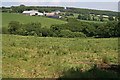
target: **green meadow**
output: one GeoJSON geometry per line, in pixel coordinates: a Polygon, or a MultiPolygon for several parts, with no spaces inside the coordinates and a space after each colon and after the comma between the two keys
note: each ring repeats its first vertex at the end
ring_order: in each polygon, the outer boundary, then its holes
{"type": "MultiPolygon", "coordinates": [[[[72,68],[78,71],[80,70],[83,72],[87,71],[93,67],[95,63],[96,64],[100,64],[106,62],[104,63],[113,64],[117,64],[118,52],[117,54],[118,46],[118,39],[116,38],[102,38],[98,39],[92,38],[61,38],[45,37],[25,36],[11,35],[3,34],[3,38],[2,42],[3,46],[2,50],[3,60],[3,78],[56,78],[54,77],[58,78],[64,74],[63,72],[68,70],[72,68]]],[[[98,72],[98,74],[103,76],[106,77],[104,74],[98,72]]],[[[115,77],[113,73],[111,75],[115,77]]],[[[92,77],[91,74],[88,76],[92,77]]]]}
{"type": "MultiPolygon", "coordinates": [[[[2,69],[3,75],[2,73],[3,78],[57,78],[72,77],[77,78],[75,77],[90,78],[113,77],[111,78],[117,77],[117,75],[116,71],[111,69],[111,71],[110,72],[105,70],[102,71],[96,68],[95,65],[102,65],[104,64],[108,66],[107,64],[112,65],[112,64],[117,65],[118,61],[118,38],[88,38],[90,37],[84,38],[70,38],[50,37],[46,37],[28,36],[24,36],[9,34],[2,34],[2,69]],[[93,72],[91,73],[92,70],[97,74],[94,76],[93,72]]],[[[40,22],[42,25],[42,27],[49,27],[54,24],[63,24],[67,22],[57,19],[49,18],[41,16],[27,16],[22,14],[12,13],[2,13],[2,27],[8,27],[9,22],[13,21],[17,21],[24,24],[32,22],[40,22]]],[[[84,22],[99,23],[104,23],[102,22],[93,21],[79,20],[84,22]]],[[[74,17],[75,17],[79,16],[76,13],[74,17]]]]}
{"type": "Polygon", "coordinates": [[[40,22],[41,23],[43,27],[49,27],[54,24],[63,24],[67,22],[61,20],[49,18],[40,16],[28,16],[21,14],[17,13],[19,14],[15,13],[2,13],[2,26],[4,27],[8,27],[9,22],[13,21],[17,21],[24,24],[25,23],[36,22],[40,22]]]}

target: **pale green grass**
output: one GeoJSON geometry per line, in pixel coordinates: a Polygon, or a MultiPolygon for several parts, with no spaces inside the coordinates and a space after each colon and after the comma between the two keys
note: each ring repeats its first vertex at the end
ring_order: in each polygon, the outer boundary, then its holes
{"type": "Polygon", "coordinates": [[[25,36],[11,35],[3,35],[3,42],[2,40],[3,46],[2,50],[3,58],[3,77],[17,78],[21,77],[22,79],[23,77],[30,78],[44,78],[42,77],[49,78],[57,78],[61,75],[63,70],[67,70],[73,67],[78,67],[84,70],[88,70],[89,69],[94,65],[92,64],[101,63],[104,56],[106,56],[111,64],[116,64],[118,59],[117,60],[118,39],[116,38],[104,38],[100,39],[86,38],[62,38],[42,37],[25,36]]]}
{"type": "Polygon", "coordinates": [[[22,14],[12,13],[2,13],[2,25],[3,27],[7,27],[10,21],[18,21],[24,24],[25,23],[36,22],[40,22],[44,28],[45,26],[48,27],[49,27],[54,24],[63,24],[66,22],[61,20],[49,18],[40,16],[27,16],[22,14]]]}

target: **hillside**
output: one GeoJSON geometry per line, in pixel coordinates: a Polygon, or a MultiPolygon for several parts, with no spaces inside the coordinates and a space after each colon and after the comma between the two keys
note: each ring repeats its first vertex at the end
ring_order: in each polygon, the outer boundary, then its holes
{"type": "Polygon", "coordinates": [[[2,25],[3,27],[7,27],[10,21],[18,21],[22,23],[26,23],[35,22],[40,22],[44,28],[45,26],[48,27],[49,27],[54,24],[64,24],[65,22],[61,20],[44,17],[38,16],[26,16],[21,14],[11,13],[2,13],[2,25]]]}
{"type": "Polygon", "coordinates": [[[65,11],[70,12],[78,13],[87,14],[85,13],[89,14],[88,13],[92,14],[96,14],[97,15],[98,14],[102,14],[110,16],[118,16],[118,12],[111,11],[103,10],[97,10],[93,9],[81,8],[67,7],[67,10],[65,11]]]}
{"type": "MultiPolygon", "coordinates": [[[[21,78],[25,77],[30,78],[53,78],[57,77],[57,79],[60,75],[64,75],[63,74],[64,69],[66,71],[72,68],[76,70],[76,67],[80,70],[86,71],[92,68],[94,64],[99,64],[103,61],[107,63],[114,64],[116,64],[118,59],[117,60],[118,53],[117,55],[117,50],[118,42],[117,44],[118,39],[116,38],[105,38],[99,39],[87,38],[89,39],[83,38],[62,38],[42,37],[26,36],[10,35],[3,35],[3,39],[2,43],[3,45],[2,52],[3,58],[2,56],[3,62],[3,78],[8,77],[14,78],[18,77],[17,78],[21,77],[21,78]]],[[[97,72],[99,77],[103,75],[103,77],[111,77],[110,75],[112,74],[112,78],[113,77],[115,77],[115,73],[107,74],[105,73],[100,74],[102,73],[97,72]]],[[[91,74],[87,73],[87,75],[84,75],[84,77],[88,75],[92,78],[91,74]]],[[[82,76],[77,76],[80,77],[82,76]]]]}
{"type": "Polygon", "coordinates": [[[118,16],[118,13],[113,11],[100,10],[90,9],[80,8],[70,7],[66,7],[66,9],[63,8],[65,7],[51,6],[29,6],[21,5],[23,6],[19,5],[21,6],[7,7],[2,7],[2,12],[11,12],[11,8],[13,13],[14,12],[19,13],[17,12],[21,13],[25,10],[32,10],[36,9],[41,12],[46,11],[50,12],[53,11],[58,10],[66,12],[69,12],[81,14],[82,13],[83,14],[85,14],[88,13],[86,14],[91,13],[93,14],[93,13],[97,15],[98,14],[102,14],[110,16],[118,16]]]}

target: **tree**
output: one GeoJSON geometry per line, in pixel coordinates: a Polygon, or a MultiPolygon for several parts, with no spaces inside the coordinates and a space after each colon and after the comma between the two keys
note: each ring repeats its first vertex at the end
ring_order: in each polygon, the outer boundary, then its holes
{"type": "Polygon", "coordinates": [[[110,20],[108,21],[113,21],[115,19],[111,16],[110,15],[108,19],[110,20]]]}
{"type": "Polygon", "coordinates": [[[73,37],[86,37],[86,35],[84,33],[80,32],[73,32],[73,37]]]}
{"type": "Polygon", "coordinates": [[[72,37],[72,32],[69,30],[61,30],[59,36],[59,37],[63,37],[67,38],[72,37]]]}
{"type": "Polygon", "coordinates": [[[91,17],[88,13],[88,20],[91,20],[91,17]]]}
{"type": "Polygon", "coordinates": [[[53,32],[49,29],[44,27],[44,29],[43,27],[41,32],[43,37],[50,37],[51,36],[52,37],[53,36],[53,32]]]}
{"type": "Polygon", "coordinates": [[[25,31],[27,31],[28,35],[35,35],[33,33],[37,34],[38,36],[41,32],[41,23],[37,23],[34,22],[30,23],[24,25],[25,27],[25,31]]]}
{"type": "Polygon", "coordinates": [[[78,19],[82,19],[82,17],[80,13],[78,16],[78,19]]]}
{"type": "Polygon", "coordinates": [[[21,4],[20,7],[25,7],[25,5],[23,4],[21,4]]]}
{"type": "Polygon", "coordinates": [[[17,34],[17,32],[21,26],[21,24],[19,22],[15,21],[11,21],[8,26],[8,31],[12,34],[17,34]]]}
{"type": "Polygon", "coordinates": [[[103,21],[103,15],[100,15],[99,19],[101,20],[99,21],[103,21]]]}

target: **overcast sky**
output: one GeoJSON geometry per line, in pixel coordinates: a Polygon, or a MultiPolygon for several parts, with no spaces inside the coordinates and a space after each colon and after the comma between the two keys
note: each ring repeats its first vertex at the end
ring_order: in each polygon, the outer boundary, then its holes
{"type": "Polygon", "coordinates": [[[95,9],[104,10],[118,11],[118,4],[119,0],[2,0],[2,6],[19,6],[17,5],[23,4],[27,6],[27,5],[34,6],[57,6],[70,7],[85,8],[95,9]]]}

